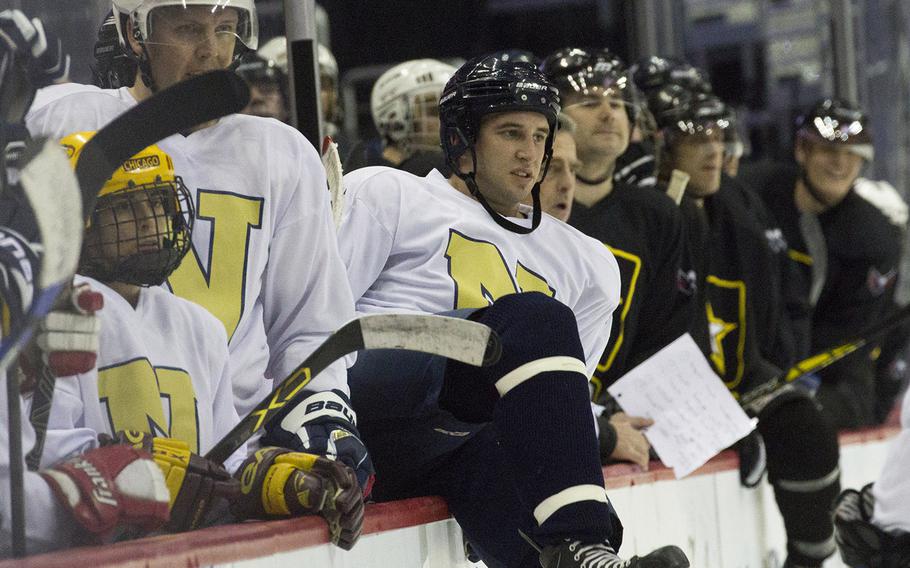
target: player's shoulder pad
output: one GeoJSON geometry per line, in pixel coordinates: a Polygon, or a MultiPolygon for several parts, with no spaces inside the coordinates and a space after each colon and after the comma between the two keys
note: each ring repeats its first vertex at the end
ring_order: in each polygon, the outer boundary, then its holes
{"type": "Polygon", "coordinates": [[[174,294],[162,287],[152,287],[143,288],[142,293],[147,295],[145,300],[166,310],[170,323],[174,325],[182,325],[184,330],[190,334],[189,340],[193,341],[214,340],[220,345],[227,345],[227,335],[223,324],[210,312],[198,304],[174,294]],[[176,321],[179,317],[182,321],[176,321]]]}
{"type": "Polygon", "coordinates": [[[879,208],[860,196],[852,190],[839,205],[820,216],[828,242],[829,250],[841,256],[849,258],[889,259],[894,260],[900,255],[901,229],[894,225],[879,208]]]}
{"type": "Polygon", "coordinates": [[[408,188],[408,191],[418,191],[428,183],[425,179],[404,171],[385,166],[367,166],[343,175],[343,184],[348,198],[352,199],[361,195],[368,199],[372,197],[379,198],[387,198],[392,195],[397,194],[408,188]]]}
{"type": "MultiPolygon", "coordinates": [[[[681,222],[682,217],[677,204],[663,191],[656,186],[648,187],[634,187],[623,182],[614,182],[614,189],[617,193],[616,197],[630,204],[638,210],[645,211],[658,222],[667,222],[667,220],[677,223],[681,222]]],[[[666,185],[661,187],[665,189],[666,185]]]]}
{"type": "Polygon", "coordinates": [[[878,208],[892,224],[902,229],[907,228],[908,216],[908,206],[894,186],[884,180],[872,180],[860,177],[855,182],[853,189],[858,195],[878,208]]]}

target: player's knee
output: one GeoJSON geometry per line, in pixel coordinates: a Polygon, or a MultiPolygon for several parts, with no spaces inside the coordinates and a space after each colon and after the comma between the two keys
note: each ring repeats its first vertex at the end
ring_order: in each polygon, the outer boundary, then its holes
{"type": "Polygon", "coordinates": [[[558,372],[564,377],[571,377],[569,383],[587,395],[587,384],[583,351],[574,314],[567,306],[541,293],[533,292],[504,296],[487,308],[479,311],[473,319],[490,327],[499,335],[502,345],[502,354],[499,361],[490,367],[480,368],[449,361],[440,398],[440,406],[466,422],[483,422],[491,420],[497,401],[514,389],[528,382],[554,376],[550,373],[558,372]]]}
{"type": "Polygon", "coordinates": [[[839,449],[836,432],[823,417],[810,398],[802,397],[787,401],[760,415],[759,428],[766,445],[769,473],[772,482],[777,478],[796,480],[810,480],[837,475],[839,456],[839,449]]]}

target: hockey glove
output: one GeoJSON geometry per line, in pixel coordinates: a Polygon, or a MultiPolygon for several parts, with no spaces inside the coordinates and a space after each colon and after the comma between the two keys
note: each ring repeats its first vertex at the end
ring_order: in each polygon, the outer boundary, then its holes
{"type": "Polygon", "coordinates": [[[28,381],[22,390],[27,390],[36,378],[37,364],[33,359],[39,356],[56,377],[86,373],[95,367],[99,345],[100,322],[95,314],[103,305],[103,296],[87,285],[83,284],[71,290],[70,306],[52,311],[39,323],[34,340],[37,348],[21,357],[20,363],[28,381]]]}
{"type": "Polygon", "coordinates": [[[231,502],[231,511],[239,518],[269,518],[318,514],[327,521],[332,543],[346,550],[350,550],[361,535],[364,513],[363,498],[353,471],[347,465],[312,454],[299,453],[276,447],[264,447],[246,459],[236,471],[241,483],[241,497],[231,502]]]}
{"type": "Polygon", "coordinates": [[[357,481],[365,498],[370,494],[375,475],[373,464],[356,428],[356,415],[351,408],[348,397],[339,390],[322,392],[311,393],[294,406],[285,407],[277,425],[269,430],[263,438],[262,444],[282,447],[297,451],[321,455],[333,460],[341,461],[356,472],[357,481]]]}
{"type": "Polygon", "coordinates": [[[227,473],[223,466],[191,452],[185,442],[170,438],[154,437],[144,432],[132,431],[121,431],[113,438],[105,435],[101,436],[102,444],[124,444],[149,452],[163,474],[169,494],[170,521],[165,528],[174,533],[198,528],[205,520],[208,513],[220,498],[231,498],[239,493],[238,483],[227,473]]]}
{"type": "Polygon", "coordinates": [[[882,549],[883,539],[888,536],[870,522],[874,507],[874,498],[871,491],[872,483],[863,488],[861,492],[851,489],[844,490],[837,499],[835,514],[835,537],[844,563],[850,566],[859,566],[871,568],[879,568],[883,567],[882,549]]]}
{"type": "Polygon", "coordinates": [[[64,461],[40,473],[53,490],[59,502],[91,536],[91,540],[100,541],[113,535],[116,529],[151,531],[162,527],[169,519],[168,509],[169,495],[163,475],[148,453],[131,447],[118,445],[94,449],[64,461]]]}
{"type": "Polygon", "coordinates": [[[6,50],[23,54],[29,61],[27,66],[32,84],[37,88],[43,87],[58,82],[65,82],[69,73],[70,57],[63,52],[60,41],[54,34],[45,32],[42,22],[37,17],[30,20],[19,10],[4,10],[0,15],[0,41],[6,50]]]}

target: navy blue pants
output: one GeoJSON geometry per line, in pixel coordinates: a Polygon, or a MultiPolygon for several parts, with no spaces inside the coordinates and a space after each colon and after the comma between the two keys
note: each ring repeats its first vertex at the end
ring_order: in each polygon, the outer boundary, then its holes
{"type": "MultiPolygon", "coordinates": [[[[531,514],[536,503],[522,502],[521,481],[527,484],[528,472],[536,471],[543,478],[557,474],[583,478],[585,483],[603,483],[585,381],[577,375],[572,382],[574,418],[563,412],[533,412],[519,418],[527,421],[529,433],[540,430],[541,423],[556,447],[566,447],[565,455],[533,454],[541,434],[515,441],[515,409],[508,410],[512,416],[504,418],[499,414],[489,422],[462,421],[438,404],[447,373],[460,366],[443,358],[396,350],[361,351],[356,365],[349,370],[352,404],[358,415],[358,428],[371,455],[377,474],[372,498],[383,501],[430,495],[442,495],[471,544],[490,567],[539,567],[538,553],[518,535],[519,529],[535,538],[554,540],[554,535],[591,540],[608,540],[617,548],[621,541],[622,527],[610,504],[587,502],[567,507],[553,520],[548,534],[531,514]],[[583,443],[563,442],[558,438],[575,423],[582,423],[583,443]],[[499,423],[512,428],[511,453],[505,451],[506,444],[499,423]],[[526,463],[515,459],[515,446],[521,456],[524,447],[530,448],[526,463]],[[579,446],[584,459],[571,455],[579,446]],[[523,471],[516,474],[517,462],[523,471]],[[586,429],[590,420],[590,434],[586,429]]],[[[504,353],[511,348],[509,326],[500,332],[504,353]]],[[[527,389],[558,385],[559,376],[527,389]]],[[[549,399],[561,398],[560,389],[544,395],[549,399]]],[[[540,302],[541,294],[534,294],[530,300],[540,302]]],[[[470,311],[455,314],[465,318],[470,311]]],[[[526,299],[508,297],[520,303],[526,299]]],[[[523,320],[517,328],[528,326],[523,320]]]]}

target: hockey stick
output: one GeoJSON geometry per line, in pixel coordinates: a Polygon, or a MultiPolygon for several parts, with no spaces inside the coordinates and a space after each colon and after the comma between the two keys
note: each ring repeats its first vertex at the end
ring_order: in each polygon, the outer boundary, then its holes
{"type": "Polygon", "coordinates": [[[674,169],[671,174],[671,178],[666,191],[667,195],[674,200],[677,205],[681,203],[685,190],[690,179],[690,176],[686,173],[678,169],[674,169]]]}
{"type": "Polygon", "coordinates": [[[740,403],[743,408],[756,414],[774,397],[781,388],[806,375],[817,372],[861,349],[873,341],[904,323],[910,319],[910,305],[906,305],[891,315],[865,329],[852,338],[834,347],[813,355],[800,361],[794,365],[785,373],[775,378],[753,390],[744,394],[740,399],[740,403]]]}
{"type": "MultiPolygon", "coordinates": [[[[36,273],[31,275],[30,281],[23,280],[20,287],[34,287],[34,296],[22,314],[25,290],[20,290],[17,314],[8,313],[15,327],[4,331],[11,333],[0,354],[0,374],[15,360],[30,339],[36,323],[50,311],[56,298],[76,269],[80,251],[83,230],[80,192],[73,172],[59,145],[51,141],[43,141],[27,147],[22,157],[24,164],[19,173],[19,185],[33,215],[40,241],[41,250],[37,255],[24,253],[31,250],[29,243],[22,241],[16,243],[16,235],[0,232],[0,246],[18,248],[21,254],[18,268],[8,267],[7,273],[19,270],[23,277],[28,277],[33,265],[36,273]]],[[[25,533],[25,504],[19,373],[17,367],[16,372],[6,375],[8,430],[12,553],[15,558],[26,555],[25,533]]]]}
{"type": "Polygon", "coordinates": [[[282,407],[294,401],[312,379],[335,361],[353,352],[368,349],[400,349],[422,352],[445,357],[476,366],[487,366],[499,360],[501,348],[498,336],[487,326],[464,319],[433,315],[393,314],[375,314],[363,316],[347,323],[326,340],[204,456],[221,464],[260,429],[271,425],[282,407]]]}
{"type": "Polygon", "coordinates": [[[336,229],[340,228],[344,205],[345,196],[343,185],[343,170],[337,143],[333,141],[331,137],[327,136],[323,139],[322,152],[322,160],[323,166],[326,172],[327,182],[331,199],[331,208],[333,220],[336,229]]]}

